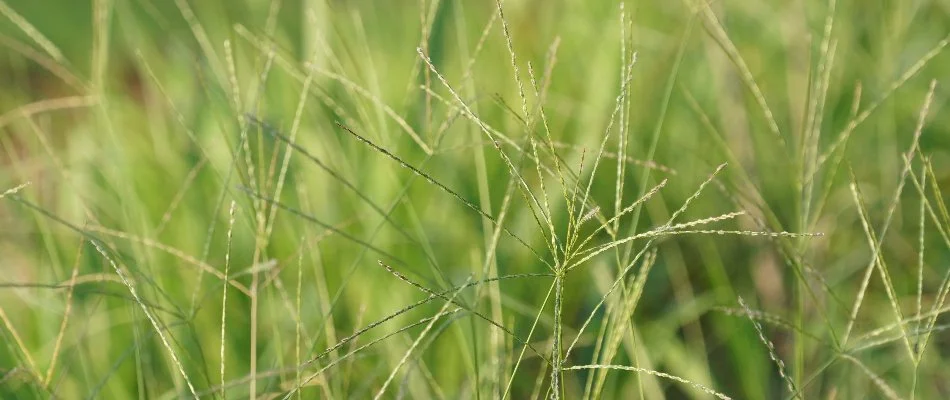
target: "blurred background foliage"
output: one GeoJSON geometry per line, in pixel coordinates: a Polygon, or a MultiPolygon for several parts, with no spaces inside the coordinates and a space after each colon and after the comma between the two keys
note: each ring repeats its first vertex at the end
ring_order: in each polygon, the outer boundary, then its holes
{"type": "MultiPolygon", "coordinates": [[[[491,216],[500,215],[512,171],[418,54],[418,46],[479,118],[514,141],[499,144],[517,162],[528,154],[528,137],[545,138],[541,125],[525,129],[519,88],[495,3],[468,0],[374,1],[4,0],[0,33],[0,191],[31,183],[0,203],[0,304],[5,318],[0,349],[0,394],[16,398],[150,398],[190,396],[183,373],[201,395],[218,396],[222,281],[208,271],[224,273],[230,201],[237,205],[229,263],[236,284],[229,288],[224,366],[228,397],[280,396],[295,387],[297,366],[361,328],[427,296],[377,265],[382,260],[426,287],[440,290],[497,275],[552,272],[510,235],[491,246],[494,226],[469,207],[344,131],[339,122],[427,174],[491,216]],[[91,241],[103,244],[140,291],[137,300],[91,241]],[[267,132],[290,136],[299,113],[295,141],[323,166],[267,132]],[[275,207],[251,194],[260,193],[321,222],[275,207]],[[171,343],[165,346],[143,309],[155,315],[171,343]],[[285,184],[278,184],[283,158],[290,153],[285,184]],[[183,375],[169,356],[169,345],[179,357],[183,375]],[[251,364],[261,377],[250,385],[251,364]]],[[[942,305],[948,256],[941,197],[950,196],[950,118],[946,112],[950,1],[696,1],[644,2],[508,0],[502,4],[529,110],[539,107],[527,66],[546,87],[542,108],[561,163],[592,182],[591,198],[606,218],[614,216],[620,125],[628,137],[622,195],[625,206],[665,178],[669,184],[630,219],[623,220],[620,233],[642,232],[662,225],[720,164],[730,163],[679,219],[683,222],[742,210],[749,215],[717,224],[713,229],[825,234],[817,238],[679,235],[656,242],[657,256],[633,316],[615,320],[596,307],[621,270],[612,250],[590,260],[564,278],[563,338],[570,342],[593,311],[595,316],[564,365],[615,364],[666,372],[737,398],[794,398],[737,297],[775,318],[759,320],[796,389],[806,398],[947,397],[950,344],[938,318],[925,355],[916,361],[895,331],[866,336],[894,322],[894,301],[905,317],[942,305]],[[852,172],[878,236],[897,188],[901,199],[880,249],[897,299],[892,302],[878,274],[861,288],[872,253],[851,191],[852,172]],[[858,294],[864,294],[851,345],[836,348],[858,294]],[[922,159],[932,165],[923,235],[920,229],[922,159]],[[917,151],[911,153],[920,112],[933,80],[936,86],[917,151]],[[598,342],[621,326],[619,354],[604,361],[598,342]],[[623,82],[623,66],[637,53],[621,111],[611,117],[623,82]],[[592,169],[605,132],[611,135],[599,169],[592,169]],[[912,176],[902,179],[905,154],[913,154],[912,176]],[[772,125],[754,92],[760,91],[776,124],[772,125]],[[923,264],[922,293],[918,293],[918,262],[923,264]]],[[[503,397],[524,339],[549,356],[558,324],[548,295],[552,277],[508,279],[458,294],[470,308],[440,320],[404,366],[399,360],[424,328],[420,325],[343,359],[300,391],[306,397],[367,397],[377,392],[396,365],[402,366],[386,397],[503,397]],[[493,318],[507,333],[472,314],[473,309],[493,318]]],[[[707,398],[710,392],[647,374],[610,370],[600,393],[604,398],[707,398]]],[[[516,188],[504,225],[553,264],[558,256],[543,252],[547,238],[516,188]]],[[[544,394],[551,384],[547,362],[529,350],[507,394],[514,399],[544,394]]],[[[303,370],[306,377],[343,353],[440,311],[441,299],[399,316],[303,370]]],[[[555,175],[544,176],[558,234],[564,234],[570,218],[555,175]]],[[[565,372],[562,394],[581,398],[592,369],[565,372]]],[[[519,170],[536,195],[543,188],[530,158],[519,170]]],[[[625,291],[607,298],[616,305],[633,295],[625,291]]],[[[554,157],[542,151],[541,164],[554,169],[554,157]]],[[[599,232],[598,245],[612,240],[599,232]]]]}

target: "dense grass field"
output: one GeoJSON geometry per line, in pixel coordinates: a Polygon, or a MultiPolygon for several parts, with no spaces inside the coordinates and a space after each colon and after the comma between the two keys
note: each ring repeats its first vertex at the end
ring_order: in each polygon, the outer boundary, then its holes
{"type": "Polygon", "coordinates": [[[860,0],[611,2],[601,1],[90,0],[0,0],[0,398],[363,398],[950,399],[950,212],[949,54],[950,1],[867,1],[860,0]]]}

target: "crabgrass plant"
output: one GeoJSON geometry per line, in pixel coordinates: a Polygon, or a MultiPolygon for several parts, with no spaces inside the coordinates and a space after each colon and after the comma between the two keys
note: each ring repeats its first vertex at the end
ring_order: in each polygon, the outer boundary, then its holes
{"type": "Polygon", "coordinates": [[[936,111],[945,100],[937,80],[920,78],[946,66],[946,16],[921,5],[805,2],[807,7],[696,1],[636,5],[495,3],[425,0],[413,5],[271,0],[259,3],[99,0],[83,5],[62,1],[88,20],[63,22],[42,7],[0,0],[0,73],[6,76],[0,121],[0,217],[5,223],[0,245],[5,274],[0,280],[0,395],[5,398],[739,398],[947,398],[945,315],[950,287],[950,217],[943,197],[947,118],[936,111]],[[880,32],[866,26],[854,10],[881,16],[880,32]],[[876,63],[889,66],[875,75],[865,70],[876,63]]]}

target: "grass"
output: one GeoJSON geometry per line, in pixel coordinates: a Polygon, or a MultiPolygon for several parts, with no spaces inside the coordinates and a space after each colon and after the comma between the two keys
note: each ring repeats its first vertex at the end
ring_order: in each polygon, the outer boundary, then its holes
{"type": "Polygon", "coordinates": [[[0,262],[0,397],[9,398],[769,398],[942,398],[950,395],[945,379],[950,280],[950,215],[944,202],[948,156],[946,93],[948,7],[939,1],[871,4],[856,1],[631,3],[426,0],[414,3],[295,0],[251,3],[129,0],[0,2],[0,118],[0,262]]]}

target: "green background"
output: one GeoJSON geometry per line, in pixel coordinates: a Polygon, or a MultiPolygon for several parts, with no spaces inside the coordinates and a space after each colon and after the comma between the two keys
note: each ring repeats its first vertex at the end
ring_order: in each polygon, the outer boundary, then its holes
{"type": "Polygon", "coordinates": [[[372,1],[0,0],[0,192],[30,183],[0,200],[0,395],[13,398],[154,398],[193,397],[227,397],[384,398],[602,397],[607,398],[941,398],[950,396],[945,308],[950,222],[944,204],[948,183],[947,45],[950,1],[701,1],[641,2],[508,0],[502,4],[468,0],[372,1]],[[567,271],[580,257],[559,248],[577,234],[592,248],[646,232],[654,234],[611,247],[567,271]],[[708,231],[670,235],[662,226],[689,200],[673,225],[741,211],[745,214],[677,229],[708,231]],[[599,227],[662,181],[666,186],[619,218],[616,231],[599,227]],[[586,365],[632,366],[635,371],[567,368],[586,365]],[[222,306],[223,280],[226,266],[233,283],[222,306]],[[431,294],[443,296],[388,318],[431,294]],[[722,162],[729,165],[704,184],[722,162]]]}

